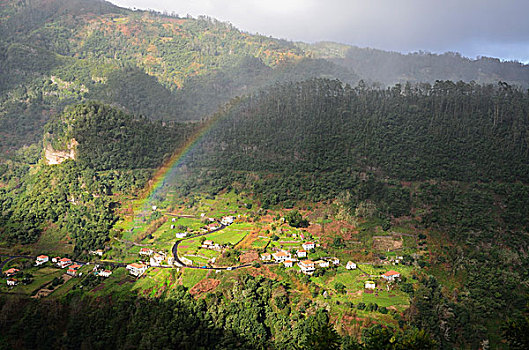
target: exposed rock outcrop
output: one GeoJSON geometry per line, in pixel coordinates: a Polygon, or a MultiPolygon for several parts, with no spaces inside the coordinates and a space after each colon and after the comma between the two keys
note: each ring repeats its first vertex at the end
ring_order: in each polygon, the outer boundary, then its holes
{"type": "Polygon", "coordinates": [[[76,147],[78,144],[75,139],[71,139],[67,146],[67,150],[57,150],[53,149],[52,145],[48,144],[45,149],[45,156],[47,164],[52,165],[60,164],[66,160],[71,159],[75,160],[76,156],[76,147]]]}

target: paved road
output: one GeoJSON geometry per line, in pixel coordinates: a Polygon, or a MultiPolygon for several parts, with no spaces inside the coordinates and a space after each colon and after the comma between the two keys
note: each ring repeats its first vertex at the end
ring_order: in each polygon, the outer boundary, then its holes
{"type": "Polygon", "coordinates": [[[10,261],[17,258],[24,258],[33,259],[37,258],[33,256],[15,255],[0,255],[0,257],[7,257],[7,259],[2,261],[0,264],[0,272],[6,264],[10,261]]]}
{"type": "MultiPolygon", "coordinates": [[[[208,235],[221,230],[228,226],[222,225],[217,229],[187,238],[188,239],[183,239],[176,242],[173,247],[172,250],[175,262],[179,264],[183,267],[198,269],[217,270],[234,270],[249,267],[253,264],[246,264],[228,267],[210,267],[206,266],[200,267],[198,266],[188,265],[181,261],[178,256],[178,245],[185,240],[208,235]]],[[[273,263],[264,263],[267,264],[276,264],[272,262],[273,263]]]]}

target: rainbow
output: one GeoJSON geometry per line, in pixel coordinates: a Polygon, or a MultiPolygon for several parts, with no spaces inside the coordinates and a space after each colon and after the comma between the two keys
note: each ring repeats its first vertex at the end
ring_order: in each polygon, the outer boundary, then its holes
{"type": "Polygon", "coordinates": [[[181,165],[182,165],[187,156],[200,142],[204,137],[217,123],[220,119],[221,114],[219,113],[214,116],[202,124],[186,142],[177,149],[172,155],[156,172],[134,205],[135,210],[134,211],[135,215],[138,211],[143,212],[150,210],[154,198],[162,189],[165,183],[168,183],[170,178],[175,175],[176,169],[181,165]]]}

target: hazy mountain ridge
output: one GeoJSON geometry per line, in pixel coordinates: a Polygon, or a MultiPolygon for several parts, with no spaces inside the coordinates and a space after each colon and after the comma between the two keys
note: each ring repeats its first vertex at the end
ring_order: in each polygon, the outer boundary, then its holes
{"type": "Polygon", "coordinates": [[[312,57],[323,58],[354,71],[365,80],[389,86],[399,83],[410,82],[426,82],[433,83],[437,80],[448,80],[469,82],[473,81],[479,84],[487,84],[502,81],[525,88],[529,88],[529,65],[514,61],[504,61],[491,57],[480,57],[473,59],[465,57],[456,52],[448,52],[441,54],[436,54],[428,52],[417,52],[406,54],[395,52],[328,42],[323,42],[310,45],[302,43],[296,44],[306,51],[311,53],[312,57]]]}

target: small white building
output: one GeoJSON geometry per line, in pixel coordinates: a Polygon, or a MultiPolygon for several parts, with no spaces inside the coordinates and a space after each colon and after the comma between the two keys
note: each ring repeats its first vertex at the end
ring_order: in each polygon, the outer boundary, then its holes
{"type": "Polygon", "coordinates": [[[7,285],[10,286],[16,286],[18,284],[18,280],[10,278],[8,279],[7,280],[7,285]]]}
{"type": "Polygon", "coordinates": [[[264,252],[266,253],[261,254],[261,260],[265,261],[269,261],[272,260],[272,255],[270,253],[264,252]]]}
{"type": "Polygon", "coordinates": [[[301,249],[297,251],[297,256],[298,258],[302,258],[307,257],[307,251],[302,249],[301,249]]]}
{"type": "Polygon", "coordinates": [[[273,254],[272,254],[275,261],[278,262],[282,262],[286,260],[291,258],[291,254],[284,251],[280,251],[273,254]]]}
{"type": "Polygon", "coordinates": [[[172,220],[172,222],[176,222],[176,218],[172,218],[171,222],[172,220]]]}
{"type": "Polygon", "coordinates": [[[318,260],[313,263],[317,265],[321,268],[326,268],[330,266],[330,263],[328,261],[322,260],[318,260]]]}
{"type": "Polygon", "coordinates": [[[68,258],[61,258],[57,263],[57,264],[60,268],[64,268],[72,264],[72,260],[68,258]]]}
{"type": "Polygon", "coordinates": [[[126,269],[130,271],[128,272],[132,275],[137,277],[141,275],[147,270],[148,266],[142,263],[132,263],[128,265],[127,264],[126,269]]]}
{"type": "Polygon", "coordinates": [[[315,246],[314,242],[306,242],[302,244],[303,249],[306,250],[310,250],[315,248],[315,246]]]}
{"type": "Polygon", "coordinates": [[[181,238],[185,238],[187,235],[187,233],[185,232],[180,232],[182,233],[177,233],[175,234],[176,238],[181,239],[181,238]]]}
{"type": "Polygon", "coordinates": [[[385,279],[387,281],[392,282],[396,279],[400,278],[400,273],[396,272],[398,271],[391,270],[381,275],[381,277],[385,279]]]}
{"type": "Polygon", "coordinates": [[[67,274],[71,276],[77,276],[78,272],[78,270],[81,266],[82,265],[74,264],[69,267],[67,271],[67,274]]]}
{"type": "Polygon", "coordinates": [[[293,267],[293,261],[291,260],[285,260],[283,263],[286,268],[290,268],[293,267]]]}
{"type": "Polygon", "coordinates": [[[356,263],[352,262],[353,261],[348,261],[346,267],[346,269],[351,270],[353,270],[357,268],[357,267],[356,263]]]}
{"type": "Polygon", "coordinates": [[[49,257],[45,255],[39,255],[36,259],[36,266],[42,265],[43,264],[49,261],[49,257]]]}
{"type": "Polygon", "coordinates": [[[139,252],[139,255],[143,255],[150,256],[153,254],[153,250],[148,248],[141,248],[139,252]]]}
{"type": "Polygon", "coordinates": [[[377,287],[376,286],[375,282],[371,281],[366,281],[365,284],[365,289],[372,290],[373,290],[377,287]]]}
{"type": "Polygon", "coordinates": [[[173,265],[174,263],[174,257],[169,257],[167,258],[168,264],[169,265],[173,265]]]}
{"type": "Polygon", "coordinates": [[[340,260],[336,257],[333,257],[329,259],[331,263],[335,264],[333,265],[338,265],[340,264],[340,260]]]}
{"type": "Polygon", "coordinates": [[[315,270],[314,262],[310,260],[303,260],[299,262],[298,265],[303,273],[309,275],[313,274],[315,270]]]}
{"type": "Polygon", "coordinates": [[[110,270],[102,270],[104,271],[100,271],[98,275],[102,277],[109,278],[112,273],[112,271],[110,270]]]}
{"type": "Polygon", "coordinates": [[[221,224],[225,226],[227,226],[231,225],[234,221],[235,218],[232,216],[226,216],[221,219],[221,224]]]}
{"type": "Polygon", "coordinates": [[[163,261],[164,259],[165,261],[165,254],[155,253],[150,259],[150,265],[153,266],[160,266],[163,261]]]}

